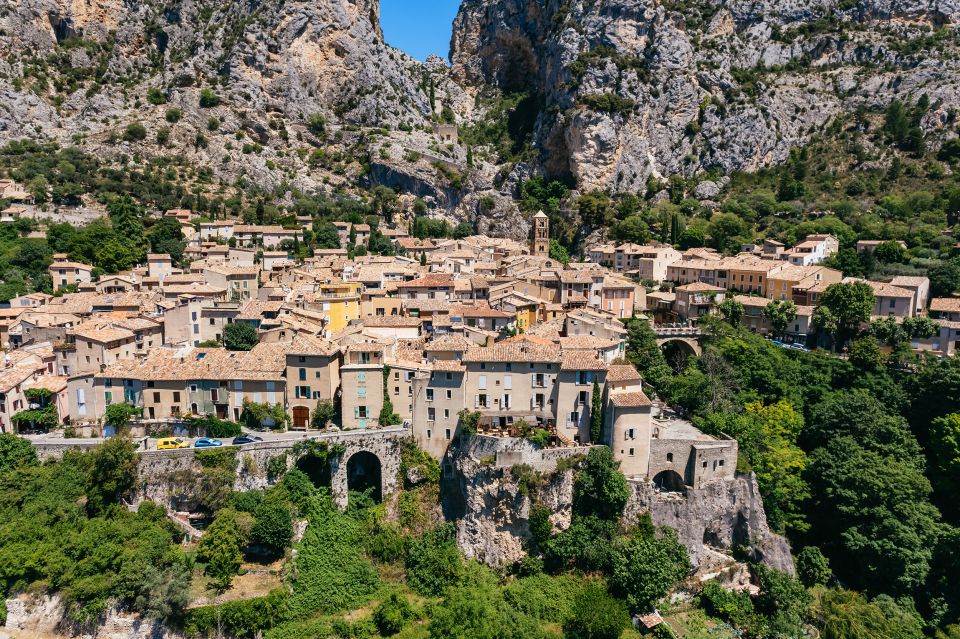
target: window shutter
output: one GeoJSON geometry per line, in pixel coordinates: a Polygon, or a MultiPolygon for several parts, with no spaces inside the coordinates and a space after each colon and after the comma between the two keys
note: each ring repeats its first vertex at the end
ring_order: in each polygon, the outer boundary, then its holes
{"type": "Polygon", "coordinates": [[[359,418],[359,407],[354,407],[354,416],[355,418],[359,418]]]}

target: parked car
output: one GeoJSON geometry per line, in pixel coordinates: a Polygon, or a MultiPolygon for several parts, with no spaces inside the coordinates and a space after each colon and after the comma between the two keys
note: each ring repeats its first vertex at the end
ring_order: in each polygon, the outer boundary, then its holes
{"type": "Polygon", "coordinates": [[[159,439],[157,443],[157,450],[169,450],[187,448],[191,447],[189,441],[179,437],[168,437],[159,439]]]}
{"type": "Polygon", "coordinates": [[[777,346],[782,347],[786,347],[786,344],[779,340],[771,340],[771,343],[777,346]]]}
{"type": "Polygon", "coordinates": [[[792,343],[787,346],[787,347],[793,349],[806,352],[810,352],[808,351],[810,350],[801,344],[797,343],[792,343]]]}
{"type": "Polygon", "coordinates": [[[195,441],[194,446],[196,448],[217,447],[222,446],[222,441],[218,439],[206,437],[202,437],[195,441]]]}
{"type": "Polygon", "coordinates": [[[254,443],[263,441],[264,440],[260,437],[248,434],[243,434],[232,439],[232,445],[241,445],[254,443]]]}

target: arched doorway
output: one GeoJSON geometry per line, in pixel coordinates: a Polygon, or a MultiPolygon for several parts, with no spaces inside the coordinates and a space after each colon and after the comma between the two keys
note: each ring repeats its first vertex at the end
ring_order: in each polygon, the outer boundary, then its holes
{"type": "Polygon", "coordinates": [[[307,475],[315,486],[320,487],[328,487],[332,485],[332,477],[330,459],[324,455],[307,454],[299,458],[295,464],[296,468],[307,475]]]}
{"type": "Polygon", "coordinates": [[[671,340],[664,343],[661,348],[665,360],[674,372],[679,373],[685,370],[688,364],[689,358],[696,354],[692,347],[684,341],[676,340],[671,340]]]}
{"type": "Polygon", "coordinates": [[[382,501],[382,471],[380,459],[373,453],[366,451],[360,451],[350,457],[347,464],[347,484],[348,492],[364,492],[369,491],[373,500],[378,503],[382,501]]]}
{"type": "Polygon", "coordinates": [[[293,406],[293,427],[306,429],[308,425],[310,416],[309,408],[302,406],[293,406]]]}
{"type": "Polygon", "coordinates": [[[684,492],[685,490],[683,479],[680,474],[673,470],[663,470],[654,477],[654,484],[659,490],[667,492],[684,492]]]}

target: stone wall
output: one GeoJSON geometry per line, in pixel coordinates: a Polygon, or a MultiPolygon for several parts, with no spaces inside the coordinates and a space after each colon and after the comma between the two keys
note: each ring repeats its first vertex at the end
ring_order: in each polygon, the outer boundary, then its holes
{"type": "MultiPolygon", "coordinates": [[[[272,483],[266,471],[272,458],[286,455],[287,468],[292,468],[296,461],[293,449],[296,445],[308,439],[346,447],[344,454],[331,459],[331,490],[337,505],[344,509],[347,505],[348,489],[347,468],[351,457],[361,451],[370,452],[379,459],[381,466],[381,491],[384,498],[396,491],[400,462],[400,450],[402,442],[411,437],[410,429],[394,429],[344,432],[305,436],[299,439],[260,442],[239,447],[226,447],[236,449],[238,462],[233,491],[243,491],[266,488],[272,483]]],[[[202,474],[202,467],[196,459],[196,448],[162,451],[141,451],[137,486],[129,501],[134,508],[146,499],[174,508],[177,496],[183,492],[185,483],[202,474]]]]}
{"type": "MultiPolygon", "coordinates": [[[[548,476],[536,494],[538,502],[551,510],[555,531],[565,530],[571,521],[574,471],[555,472],[557,459],[587,452],[589,448],[537,450],[526,441],[474,436],[462,449],[451,451],[450,460],[454,468],[454,478],[444,481],[444,499],[447,518],[458,520],[458,544],[467,557],[474,558],[496,567],[504,567],[522,559],[525,554],[524,544],[530,537],[528,517],[532,501],[524,494],[510,471],[514,463],[525,463],[548,476]]],[[[791,574],[793,567],[789,546],[784,538],[772,533],[769,529],[754,474],[733,474],[706,480],[695,486],[687,486],[685,493],[666,493],[656,490],[651,481],[630,479],[632,494],[624,513],[624,525],[633,525],[643,513],[649,512],[654,523],[675,528],[695,567],[718,553],[730,555],[736,546],[746,546],[756,559],[791,574]]],[[[691,442],[685,441],[686,452],[691,449],[691,442]]]]}

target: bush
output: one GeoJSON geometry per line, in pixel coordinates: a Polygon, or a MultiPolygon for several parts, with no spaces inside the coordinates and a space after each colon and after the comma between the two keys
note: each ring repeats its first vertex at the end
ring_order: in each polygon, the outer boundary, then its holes
{"type": "Polygon", "coordinates": [[[373,621],[382,636],[391,636],[400,632],[407,623],[416,618],[416,613],[406,598],[394,593],[374,610],[373,621]]]}
{"type": "Polygon", "coordinates": [[[128,142],[142,141],[146,138],[147,132],[145,127],[140,122],[128,124],[124,133],[123,139],[128,142]]]}
{"type": "Polygon", "coordinates": [[[202,108],[211,108],[219,106],[221,102],[220,97],[209,88],[206,87],[201,90],[199,100],[199,106],[202,108]]]}
{"type": "Polygon", "coordinates": [[[223,334],[224,341],[224,345],[228,350],[237,351],[250,351],[259,341],[259,335],[256,329],[251,324],[244,322],[233,322],[225,327],[223,334]]]}
{"type": "Polygon", "coordinates": [[[228,602],[221,605],[193,608],[184,616],[184,629],[188,636],[228,636],[243,639],[254,636],[287,620],[290,616],[287,592],[283,589],[278,589],[271,592],[268,596],[255,599],[228,602]]]}
{"type": "Polygon", "coordinates": [[[166,103],[166,97],[164,93],[160,88],[156,87],[151,87],[147,92],[147,99],[150,104],[157,105],[161,105],[166,103]]]}
{"type": "Polygon", "coordinates": [[[687,575],[691,567],[686,550],[678,541],[676,530],[662,526],[654,535],[639,533],[615,557],[612,585],[624,595],[630,608],[635,612],[645,611],[658,599],[663,596],[678,581],[687,575]]]}
{"type": "Polygon", "coordinates": [[[464,574],[463,560],[455,543],[455,529],[452,524],[445,524],[411,543],[406,562],[409,583],[414,590],[425,596],[437,597],[442,596],[447,587],[455,586],[461,582],[464,574]]]}
{"type": "Polygon", "coordinates": [[[229,508],[224,508],[217,515],[213,522],[207,529],[201,539],[197,549],[197,558],[207,564],[205,573],[212,578],[219,589],[224,590],[230,586],[232,579],[239,571],[243,558],[241,548],[247,544],[238,524],[237,511],[229,508]]]}
{"type": "Polygon", "coordinates": [[[579,597],[584,585],[584,579],[571,574],[552,576],[542,574],[523,578],[512,582],[503,589],[504,599],[515,609],[543,622],[562,624],[571,617],[574,603],[579,597]]]}
{"type": "Polygon", "coordinates": [[[796,559],[797,574],[803,584],[808,587],[820,585],[826,585],[832,577],[829,561],[816,546],[807,546],[801,550],[796,559]]]}
{"type": "Polygon", "coordinates": [[[182,117],[182,110],[178,108],[171,108],[166,110],[165,116],[166,120],[171,123],[179,122],[182,117]]]}
{"type": "Polygon", "coordinates": [[[268,499],[263,501],[254,513],[256,521],[251,532],[251,543],[261,547],[266,554],[272,556],[279,556],[283,554],[284,550],[290,543],[293,533],[292,517],[286,505],[274,499],[268,499]]]}
{"type": "Polygon", "coordinates": [[[305,617],[315,613],[328,614],[360,606],[370,598],[380,584],[377,572],[363,554],[364,528],[358,520],[336,509],[328,493],[324,492],[313,500],[308,518],[309,524],[292,564],[292,585],[291,608],[296,617],[305,617]]]}
{"type": "Polygon", "coordinates": [[[594,582],[585,587],[574,604],[571,616],[563,625],[564,636],[568,639],[618,639],[622,633],[630,624],[630,618],[624,603],[612,597],[601,582],[594,582]]]}

